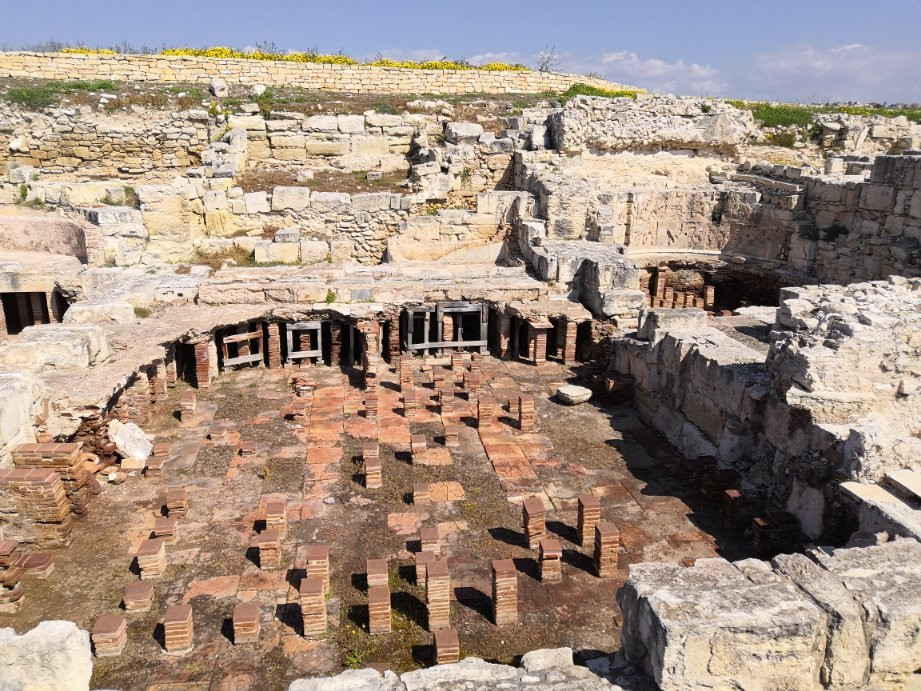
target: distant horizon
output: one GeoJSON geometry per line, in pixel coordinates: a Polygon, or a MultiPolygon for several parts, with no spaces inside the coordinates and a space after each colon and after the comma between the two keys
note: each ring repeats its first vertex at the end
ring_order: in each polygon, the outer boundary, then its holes
{"type": "Polygon", "coordinates": [[[380,57],[398,60],[464,59],[475,64],[498,61],[535,67],[541,53],[553,50],[553,71],[596,76],[656,93],[792,103],[870,103],[909,104],[921,102],[921,0],[881,0],[870,7],[858,0],[840,0],[833,9],[818,0],[775,0],[769,8],[740,6],[727,0],[705,0],[697,3],[663,0],[639,8],[635,4],[571,2],[564,8],[547,0],[508,0],[497,15],[493,3],[471,0],[461,9],[443,17],[419,0],[404,0],[398,12],[367,0],[291,5],[280,0],[263,0],[256,12],[251,4],[230,0],[136,2],[129,6],[109,0],[35,0],[29,4],[4,2],[4,24],[0,29],[0,49],[25,50],[53,42],[99,48],[119,46],[142,48],[227,46],[247,50],[265,43],[282,52],[317,50],[322,53],[342,53],[364,62],[380,57]]]}

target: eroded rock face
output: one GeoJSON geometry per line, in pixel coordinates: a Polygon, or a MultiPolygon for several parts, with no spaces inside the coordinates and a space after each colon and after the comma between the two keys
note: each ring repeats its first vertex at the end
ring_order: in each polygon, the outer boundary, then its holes
{"type": "Polygon", "coordinates": [[[372,669],[350,670],[334,677],[296,680],[289,687],[289,691],[444,691],[459,689],[489,689],[500,688],[512,691],[519,689],[602,691],[616,691],[621,688],[596,675],[587,668],[573,664],[572,650],[568,648],[531,651],[523,656],[521,668],[489,663],[477,658],[466,658],[458,663],[417,670],[399,676],[389,671],[382,675],[372,669]]]}
{"type": "Polygon", "coordinates": [[[20,636],[11,628],[0,629],[0,688],[19,691],[44,691],[50,689],[57,691],[80,691],[89,688],[92,671],[92,658],[89,633],[78,628],[74,623],[65,621],[43,621],[30,631],[20,636]]]}

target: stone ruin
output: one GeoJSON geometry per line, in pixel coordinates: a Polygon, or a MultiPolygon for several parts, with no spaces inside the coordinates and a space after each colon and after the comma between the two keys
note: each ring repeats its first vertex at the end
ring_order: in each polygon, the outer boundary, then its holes
{"type": "MultiPolygon", "coordinates": [[[[473,101],[410,100],[394,113],[333,99],[310,108],[259,108],[244,72],[230,83],[235,105],[187,108],[58,106],[35,113],[0,104],[0,624],[6,637],[4,667],[24,689],[56,684],[60,669],[79,687],[113,687],[179,684],[242,688],[456,688],[463,684],[509,688],[913,688],[921,662],[921,404],[921,125],[898,118],[821,114],[816,138],[793,164],[768,143],[751,113],[719,100],[664,96],[540,98],[520,109],[498,95],[473,101]]],[[[397,70],[370,85],[384,93],[411,92],[397,70]]],[[[7,79],[41,56],[0,57],[7,79]]],[[[184,66],[198,83],[214,77],[202,60],[184,66]]],[[[526,89],[491,75],[497,93],[526,89]]],[[[50,56],[56,74],[77,66],[50,56]]]]}

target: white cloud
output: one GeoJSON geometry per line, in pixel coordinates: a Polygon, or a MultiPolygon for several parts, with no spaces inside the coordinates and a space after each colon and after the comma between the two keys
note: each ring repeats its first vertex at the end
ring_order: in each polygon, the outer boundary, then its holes
{"type": "Polygon", "coordinates": [[[731,80],[732,96],[798,101],[921,101],[921,48],[901,48],[883,49],[859,43],[853,43],[827,48],[818,48],[808,44],[796,44],[774,51],[758,54],[742,65],[731,80]]]}
{"type": "Polygon", "coordinates": [[[644,87],[653,91],[697,95],[710,95],[719,92],[723,86],[720,70],[710,66],[696,63],[688,63],[680,59],[674,62],[669,62],[655,57],[641,58],[636,52],[621,51],[605,53],[600,59],[601,73],[611,80],[644,87]]]}

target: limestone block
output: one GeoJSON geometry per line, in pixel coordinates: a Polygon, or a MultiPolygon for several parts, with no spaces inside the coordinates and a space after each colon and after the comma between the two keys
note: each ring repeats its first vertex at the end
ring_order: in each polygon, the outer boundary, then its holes
{"type": "Polygon", "coordinates": [[[379,155],[386,155],[390,153],[390,147],[387,137],[370,135],[356,135],[351,138],[351,153],[379,155]]]}
{"type": "Polygon", "coordinates": [[[63,318],[63,323],[70,324],[103,323],[112,323],[127,324],[134,323],[137,319],[134,313],[134,306],[127,302],[115,301],[96,304],[81,301],[75,303],[69,307],[63,318]]]}
{"type": "Polygon", "coordinates": [[[246,213],[250,214],[263,213],[268,213],[272,210],[268,200],[267,193],[263,191],[256,192],[244,193],[243,198],[246,213]]]}
{"type": "Polygon", "coordinates": [[[39,369],[43,367],[57,368],[80,367],[84,368],[107,359],[113,354],[102,327],[95,325],[48,324],[26,327],[15,340],[8,340],[0,343],[0,363],[19,369],[39,369]]]}
{"type": "Polygon", "coordinates": [[[891,209],[894,201],[895,191],[895,186],[867,184],[861,190],[859,203],[860,207],[871,211],[887,211],[891,209]]]}
{"type": "Polygon", "coordinates": [[[303,123],[302,127],[304,132],[338,132],[338,124],[337,117],[333,115],[318,115],[306,118],[303,123]]]}
{"type": "Polygon", "coordinates": [[[352,240],[344,239],[335,239],[330,242],[330,248],[331,258],[333,263],[344,263],[350,261],[354,252],[354,244],[352,240]]]}
{"type": "Polygon", "coordinates": [[[295,242],[260,242],[255,245],[254,252],[254,258],[257,263],[271,263],[294,264],[299,263],[299,243],[295,242]]]}
{"type": "Polygon", "coordinates": [[[329,140],[323,139],[307,138],[305,142],[305,149],[307,154],[321,156],[341,156],[350,152],[350,144],[348,140],[329,140]]]}
{"type": "MultiPolygon", "coordinates": [[[[4,401],[0,409],[0,450],[20,444],[35,441],[34,421],[41,411],[41,404],[47,395],[45,385],[32,376],[22,373],[2,373],[0,377],[0,400],[4,401]]],[[[0,451],[0,465],[7,465],[8,458],[0,451]]]]}
{"type": "Polygon", "coordinates": [[[377,193],[365,193],[355,194],[351,196],[351,203],[355,211],[379,211],[391,209],[391,199],[393,195],[388,192],[379,192],[377,193]]]}
{"type": "Polygon", "coordinates": [[[337,127],[340,132],[346,134],[360,134],[364,132],[365,118],[363,115],[337,115],[337,127]]]}
{"type": "Polygon", "coordinates": [[[291,161],[306,161],[308,157],[308,151],[304,148],[271,148],[271,157],[278,160],[291,161]]]}
{"type": "Polygon", "coordinates": [[[296,211],[300,211],[306,209],[310,204],[310,192],[309,188],[303,187],[295,187],[279,186],[274,188],[272,196],[272,211],[280,211],[288,209],[296,211]]]}
{"type": "Polygon", "coordinates": [[[141,463],[141,468],[145,467],[146,462],[153,450],[153,445],[144,432],[134,423],[123,423],[116,419],[110,421],[107,428],[109,440],[116,444],[116,449],[123,460],[122,467],[126,468],[124,460],[136,461],[141,463]]]}
{"type": "Polygon", "coordinates": [[[476,123],[464,122],[456,122],[452,121],[445,124],[445,137],[446,141],[455,144],[463,142],[473,142],[477,141],[484,131],[483,126],[476,123]]]}
{"type": "Polygon", "coordinates": [[[661,308],[643,310],[640,314],[637,334],[638,338],[649,340],[654,342],[659,340],[670,331],[683,331],[703,328],[707,326],[707,315],[705,311],[697,309],[667,309],[661,308]]]}
{"type": "Polygon", "coordinates": [[[75,691],[89,690],[92,673],[92,655],[89,634],[69,621],[42,621],[34,628],[22,635],[17,635],[13,628],[0,628],[0,667],[3,671],[4,688],[27,691],[43,689],[71,689],[75,691]]]}
{"type": "Polygon", "coordinates": [[[304,148],[305,144],[305,135],[297,133],[283,132],[285,133],[273,133],[269,134],[269,140],[273,149],[280,147],[283,148],[304,148]]]}
{"type": "Polygon", "coordinates": [[[226,81],[223,79],[215,77],[211,79],[209,86],[210,93],[216,97],[225,97],[229,96],[229,87],[226,81]]]}
{"type": "Polygon", "coordinates": [[[256,114],[254,115],[230,115],[228,118],[228,124],[232,129],[241,128],[250,131],[266,131],[266,120],[260,115],[256,114]]]}
{"type": "Polygon", "coordinates": [[[351,197],[348,193],[325,192],[313,192],[311,196],[311,205],[328,208],[341,207],[339,206],[351,205],[351,197]]]}
{"type": "Polygon", "coordinates": [[[327,242],[320,240],[302,240],[299,242],[300,248],[300,262],[304,264],[314,264],[326,261],[330,254],[330,248],[327,242]]]}
{"type": "Polygon", "coordinates": [[[207,212],[222,210],[227,210],[229,205],[225,191],[210,191],[205,193],[202,200],[204,209],[207,212]]]}

